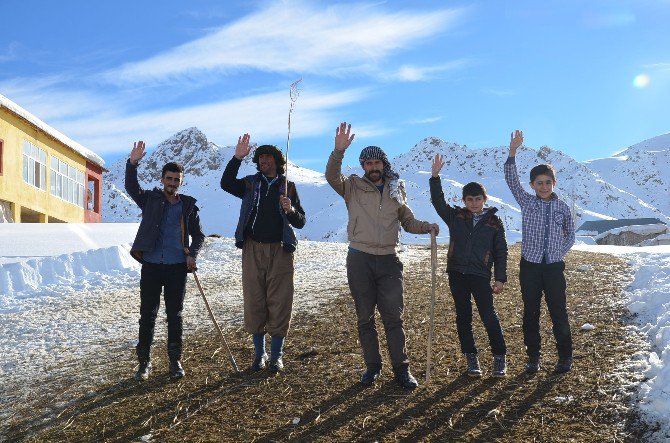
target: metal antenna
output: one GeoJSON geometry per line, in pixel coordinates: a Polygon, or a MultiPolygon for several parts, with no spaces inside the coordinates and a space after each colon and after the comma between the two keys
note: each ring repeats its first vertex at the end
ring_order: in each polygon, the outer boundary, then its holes
{"type": "Polygon", "coordinates": [[[300,92],[298,85],[302,80],[301,78],[294,82],[290,86],[290,106],[288,116],[288,131],[286,149],[285,158],[286,162],[285,169],[285,191],[287,197],[288,195],[288,170],[289,150],[290,146],[291,124],[291,116],[296,102],[300,92]]]}

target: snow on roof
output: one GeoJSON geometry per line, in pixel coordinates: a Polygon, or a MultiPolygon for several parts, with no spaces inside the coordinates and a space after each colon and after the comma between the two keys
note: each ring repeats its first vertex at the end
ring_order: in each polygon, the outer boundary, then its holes
{"type": "Polygon", "coordinates": [[[612,229],[604,232],[595,237],[595,240],[599,240],[609,235],[617,235],[627,231],[630,232],[641,235],[646,235],[667,232],[668,228],[665,224],[660,223],[658,224],[638,225],[626,226],[612,229]]]}
{"type": "Polygon", "coordinates": [[[14,114],[26,120],[55,139],[59,141],[74,151],[78,153],[93,163],[102,166],[104,165],[104,161],[101,157],[47,124],[6,97],[0,94],[0,108],[5,108],[14,114]]]}

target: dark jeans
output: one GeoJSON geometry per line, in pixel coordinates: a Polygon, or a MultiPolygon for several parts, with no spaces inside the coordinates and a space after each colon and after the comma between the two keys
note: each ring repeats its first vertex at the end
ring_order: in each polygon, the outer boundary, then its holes
{"type": "Polygon", "coordinates": [[[493,294],[489,279],[479,276],[454,272],[449,272],[449,283],[456,310],[456,317],[457,329],[462,353],[477,353],[472,326],[472,311],[471,296],[474,298],[479,314],[488,336],[491,350],[494,355],[506,355],[506,347],[502,329],[493,302],[493,294]]]}
{"type": "Polygon", "coordinates": [[[163,289],[168,328],[168,346],[174,355],[170,356],[179,359],[181,355],[182,333],[182,314],[187,272],[186,263],[168,265],[160,264],[144,263],[141,270],[140,291],[141,302],[140,310],[138,350],[144,350],[148,351],[152,343],[155,323],[160,303],[160,296],[163,289]]]}
{"type": "Polygon", "coordinates": [[[378,336],[375,323],[375,307],[379,310],[386,334],[388,348],[394,371],[398,372],[408,368],[409,362],[405,345],[406,340],[403,325],[404,299],[403,265],[395,254],[391,255],[375,255],[350,250],[347,257],[347,274],[349,286],[355,303],[357,317],[358,333],[366,366],[372,368],[377,367],[381,368],[382,364],[378,336]]]}
{"type": "Polygon", "coordinates": [[[527,355],[531,357],[539,357],[541,348],[540,325],[540,314],[542,294],[544,292],[546,302],[553,325],[553,333],[556,340],[556,347],[559,358],[572,358],[572,340],[566,304],[566,282],[564,274],[565,265],[564,261],[552,263],[533,263],[521,258],[519,277],[524,307],[523,325],[524,339],[527,355]]]}

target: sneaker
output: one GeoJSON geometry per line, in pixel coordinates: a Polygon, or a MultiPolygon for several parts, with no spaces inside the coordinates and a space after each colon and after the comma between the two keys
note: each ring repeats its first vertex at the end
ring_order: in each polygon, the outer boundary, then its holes
{"type": "Polygon", "coordinates": [[[139,361],[139,367],[134,377],[137,381],[144,381],[148,379],[152,369],[152,365],[150,360],[139,361]]]}
{"type": "Polygon", "coordinates": [[[268,371],[273,374],[276,374],[281,371],[284,367],[282,358],[281,357],[275,360],[270,360],[269,364],[268,365],[268,371]]]}
{"type": "Polygon", "coordinates": [[[180,361],[181,360],[170,360],[169,367],[169,375],[170,379],[174,380],[179,379],[185,376],[185,372],[180,361]]]}
{"type": "Polygon", "coordinates": [[[527,362],[525,366],[525,372],[528,374],[533,374],[537,373],[540,369],[541,365],[540,364],[540,357],[538,356],[536,357],[529,357],[527,362]]]}
{"type": "Polygon", "coordinates": [[[268,360],[268,356],[266,352],[264,354],[260,356],[256,356],[252,364],[251,365],[251,370],[256,371],[258,371],[266,368],[266,364],[268,360]]]}
{"type": "Polygon", "coordinates": [[[493,367],[491,375],[494,377],[506,377],[506,367],[507,369],[506,360],[506,355],[502,354],[503,355],[494,355],[493,362],[493,367]]]}
{"type": "Polygon", "coordinates": [[[396,374],[395,378],[400,386],[406,389],[412,390],[418,387],[418,382],[412,375],[408,370],[404,370],[396,374]]]}
{"type": "Polygon", "coordinates": [[[360,379],[360,383],[364,385],[370,385],[374,384],[379,377],[381,372],[381,368],[377,367],[368,367],[362,375],[360,379]]]}
{"type": "Polygon", "coordinates": [[[554,369],[554,373],[560,374],[569,372],[571,369],[573,360],[571,356],[567,358],[559,358],[558,362],[556,364],[554,369]]]}
{"type": "Polygon", "coordinates": [[[482,373],[479,362],[477,353],[466,353],[467,367],[467,374],[472,377],[481,377],[482,373]]]}

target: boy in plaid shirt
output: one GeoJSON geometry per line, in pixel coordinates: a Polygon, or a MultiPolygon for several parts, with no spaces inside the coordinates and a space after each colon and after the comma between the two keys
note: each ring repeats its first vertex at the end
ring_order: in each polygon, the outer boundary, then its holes
{"type": "Polygon", "coordinates": [[[559,359],[553,372],[564,373],[571,370],[573,358],[570,325],[566,305],[566,282],[564,274],[565,264],[563,260],[575,240],[573,219],[568,205],[553,192],[556,181],[555,170],[551,165],[543,164],[534,167],[530,172],[530,185],[536,194],[527,193],[522,187],[516,169],[515,157],[517,149],[523,142],[523,131],[516,130],[511,136],[509,156],[504,166],[505,179],[522,212],[522,253],[519,278],[524,306],[523,325],[524,341],[528,358],[525,369],[527,373],[536,373],[540,368],[540,352],[541,344],[539,326],[541,301],[543,291],[553,326],[553,330],[559,359]]]}

